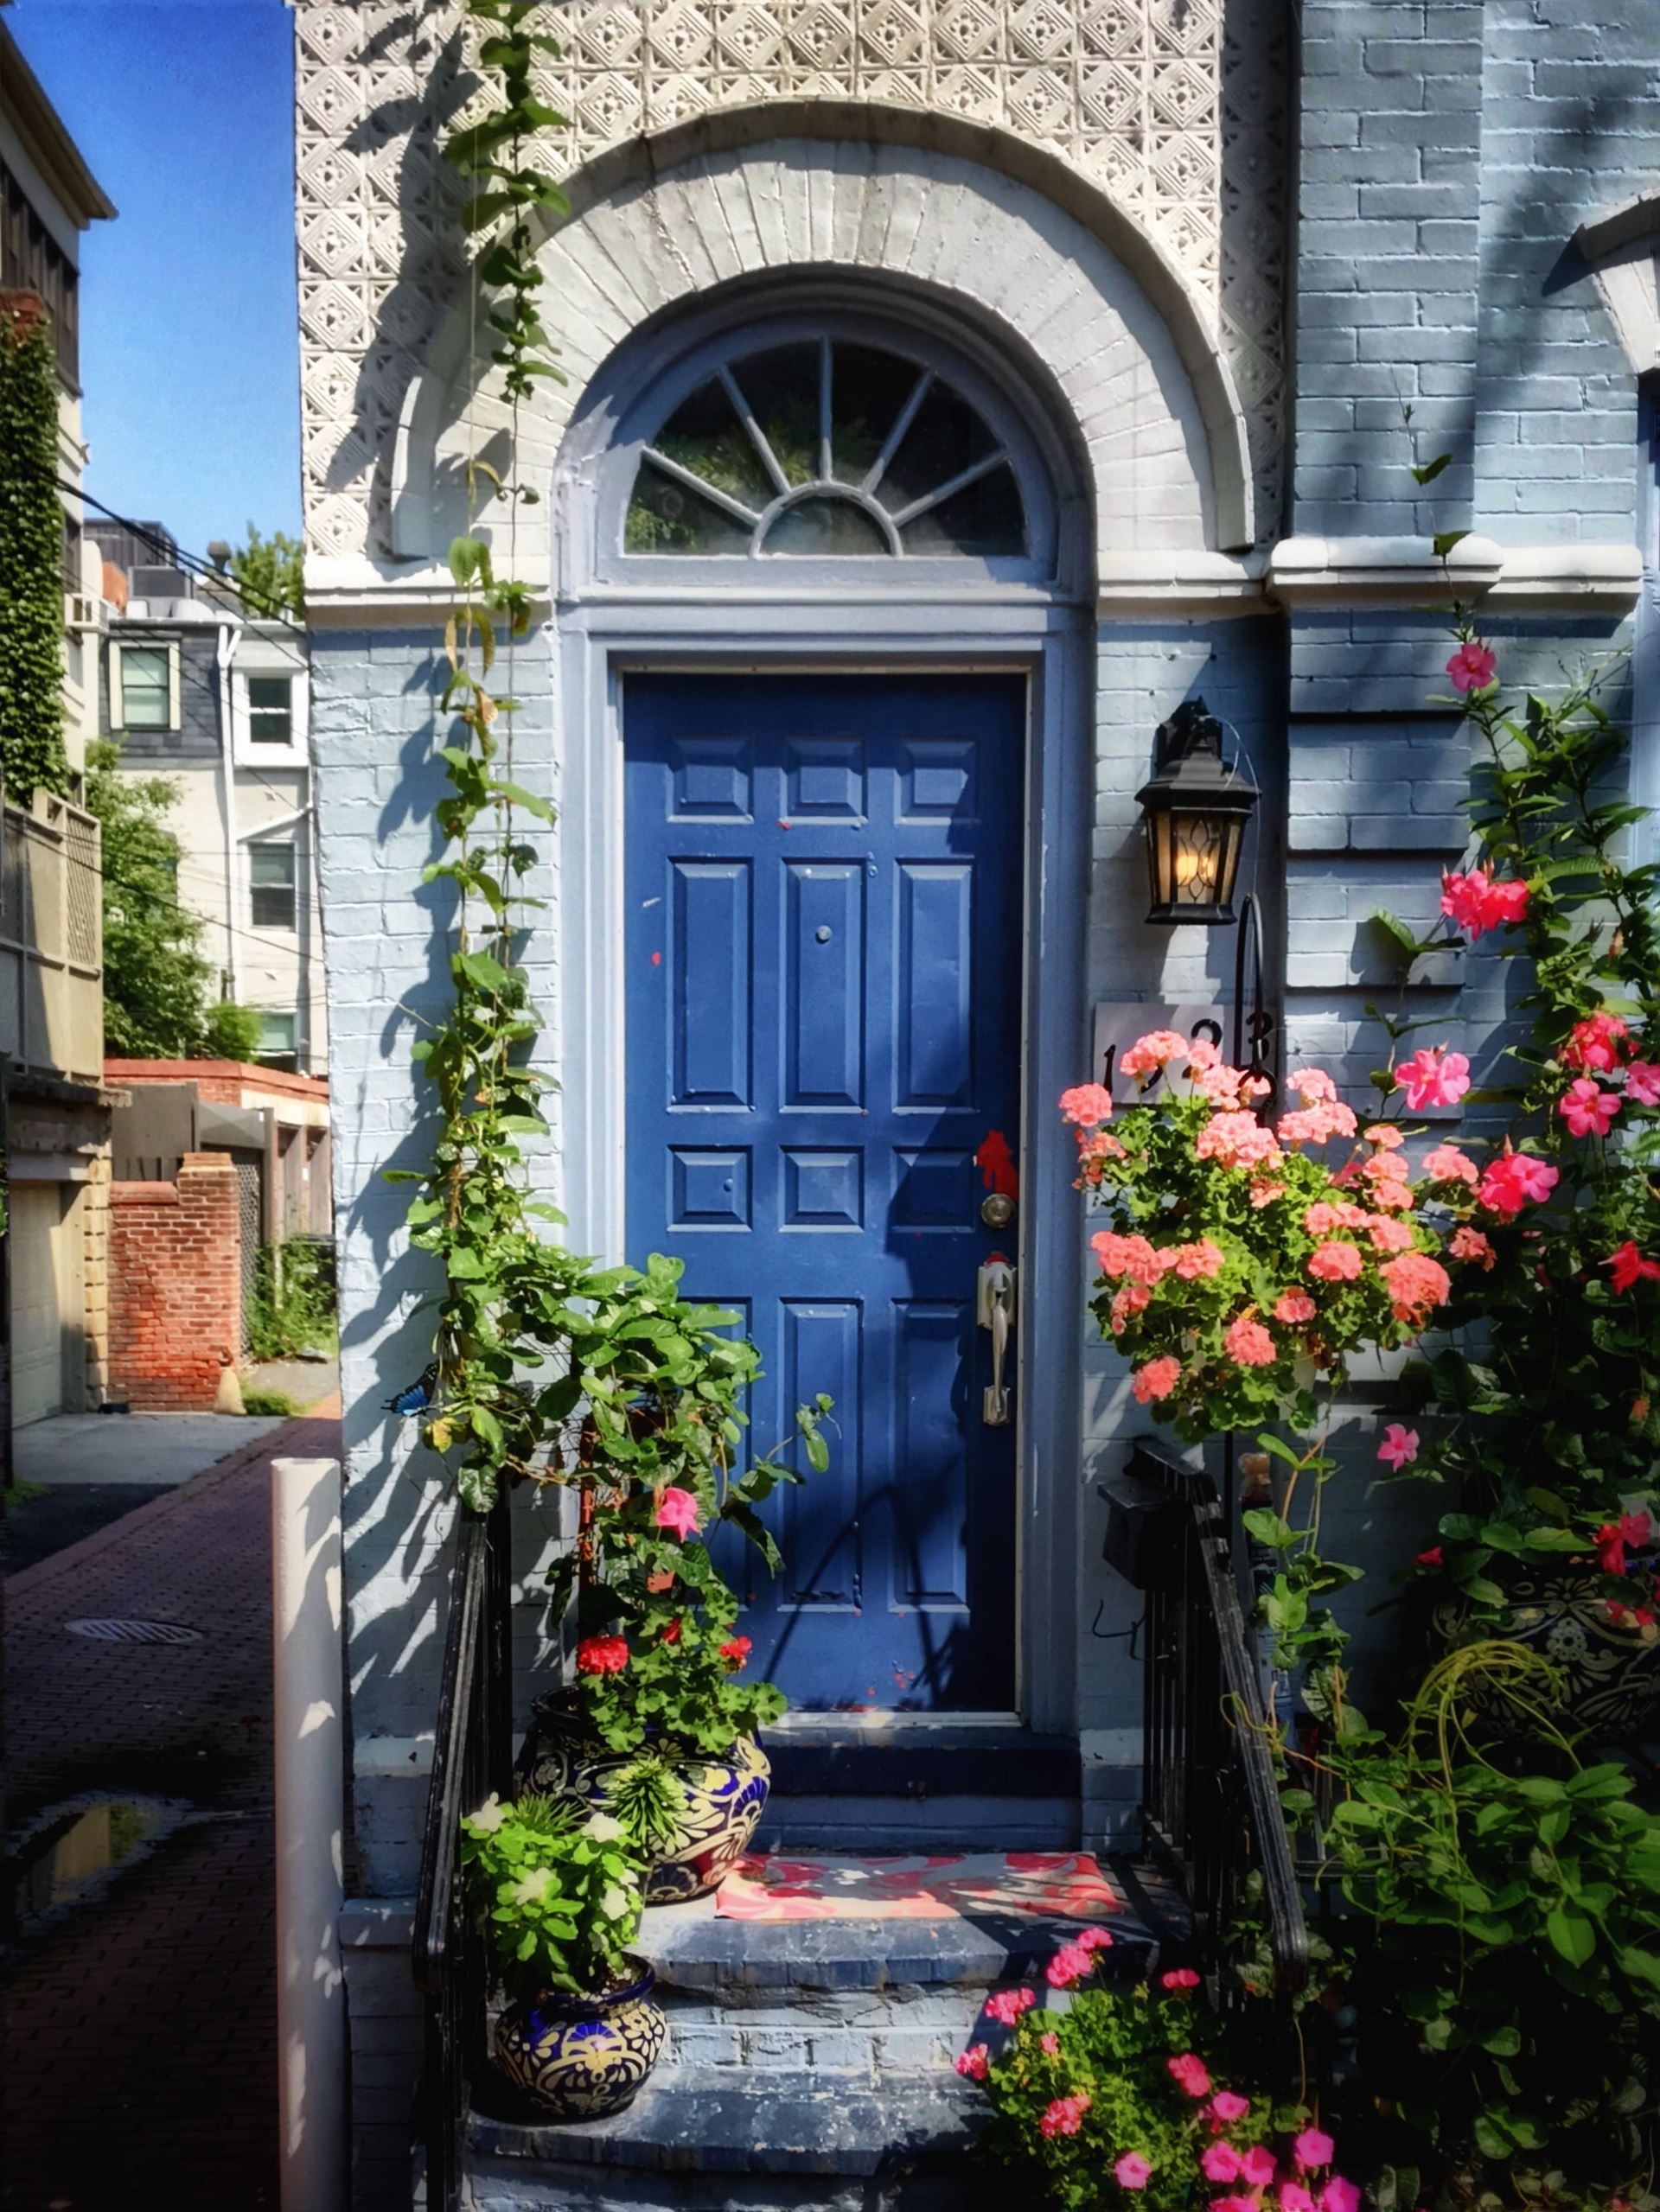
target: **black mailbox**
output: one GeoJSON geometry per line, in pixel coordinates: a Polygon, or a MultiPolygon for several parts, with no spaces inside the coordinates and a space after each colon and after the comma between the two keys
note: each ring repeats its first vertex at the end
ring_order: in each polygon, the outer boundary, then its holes
{"type": "Polygon", "coordinates": [[[1108,1506],[1103,1558],[1137,1590],[1162,1591],[1175,1589],[1179,1584],[1185,1508],[1159,1479],[1137,1473],[1132,1469],[1099,1483],[1098,1494],[1108,1506]]]}

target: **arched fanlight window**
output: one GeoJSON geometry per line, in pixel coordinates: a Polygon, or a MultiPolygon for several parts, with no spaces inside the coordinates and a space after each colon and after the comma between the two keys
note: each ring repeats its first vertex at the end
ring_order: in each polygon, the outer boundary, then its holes
{"type": "Polygon", "coordinates": [[[626,515],[623,547],[629,554],[844,558],[1025,558],[1029,551],[1028,526],[1012,457],[982,413],[935,369],[871,344],[822,335],[733,355],[683,399],[643,447],[626,515]]]}

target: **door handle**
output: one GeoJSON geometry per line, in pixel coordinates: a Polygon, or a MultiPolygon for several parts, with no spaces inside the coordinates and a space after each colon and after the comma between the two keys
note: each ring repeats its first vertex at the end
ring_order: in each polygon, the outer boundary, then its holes
{"type": "Polygon", "coordinates": [[[980,1326],[989,1330],[992,1337],[992,1382],[983,1391],[982,1418],[985,1425],[1006,1426],[1010,1419],[1010,1392],[1003,1379],[1016,1310],[1016,1281],[1014,1267],[999,1253],[993,1253],[979,1269],[977,1279],[977,1318],[980,1326]]]}

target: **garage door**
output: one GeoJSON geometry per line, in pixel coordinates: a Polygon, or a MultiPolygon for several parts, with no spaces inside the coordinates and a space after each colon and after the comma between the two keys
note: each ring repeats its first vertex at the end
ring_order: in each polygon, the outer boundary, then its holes
{"type": "Polygon", "coordinates": [[[57,1184],[13,1183],[10,1195],[13,1421],[18,1426],[63,1410],[63,1352],[61,1297],[62,1274],[61,1189],[57,1184]]]}

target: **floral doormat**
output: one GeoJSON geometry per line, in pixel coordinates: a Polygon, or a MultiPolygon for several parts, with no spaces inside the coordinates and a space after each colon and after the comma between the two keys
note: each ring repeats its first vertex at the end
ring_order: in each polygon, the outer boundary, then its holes
{"type": "Polygon", "coordinates": [[[720,1885],[716,1907],[717,1917],[760,1922],[882,1919],[926,1920],[1012,1916],[1092,1921],[1122,1909],[1122,1901],[1094,1856],[1085,1852],[1028,1852],[851,1858],[751,1855],[738,1860],[720,1885]]]}

